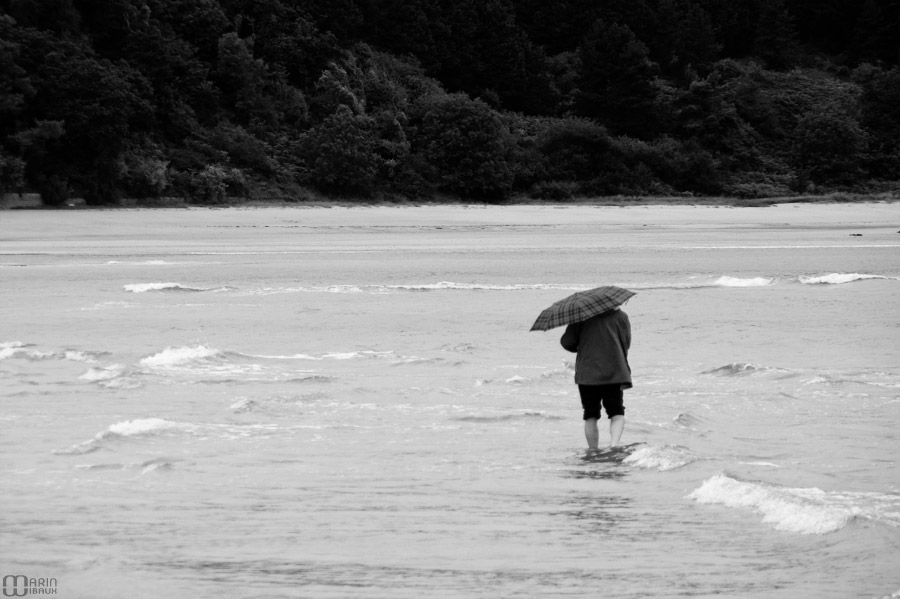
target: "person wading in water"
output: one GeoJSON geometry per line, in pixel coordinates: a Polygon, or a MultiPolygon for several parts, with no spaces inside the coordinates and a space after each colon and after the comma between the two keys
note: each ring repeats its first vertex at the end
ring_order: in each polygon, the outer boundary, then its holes
{"type": "Polygon", "coordinates": [[[632,388],[631,370],[628,361],[628,353],[631,342],[631,330],[630,321],[626,313],[618,307],[583,321],[568,325],[560,341],[564,349],[577,354],[575,368],[575,381],[578,386],[584,412],[583,416],[586,440],[590,449],[597,449],[599,442],[598,422],[601,418],[601,406],[605,409],[610,422],[610,448],[619,444],[625,426],[623,391],[632,388]]]}

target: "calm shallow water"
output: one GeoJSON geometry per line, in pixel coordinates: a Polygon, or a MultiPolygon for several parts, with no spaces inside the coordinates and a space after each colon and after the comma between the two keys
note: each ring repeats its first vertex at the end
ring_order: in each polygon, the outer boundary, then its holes
{"type": "Polygon", "coordinates": [[[707,208],[678,221],[667,212],[591,212],[582,220],[510,210],[506,213],[435,219],[423,216],[318,219],[308,211],[193,211],[52,214],[53,226],[40,227],[44,213],[0,213],[0,299],[5,308],[0,337],[1,571],[57,579],[60,597],[387,597],[573,597],[592,592],[625,597],[900,597],[900,467],[900,345],[900,239],[897,222],[853,211],[854,223],[756,223],[740,210],[737,224],[707,208]],[[628,447],[614,454],[586,454],[570,356],[557,345],[560,332],[527,332],[540,310],[573,290],[618,283],[639,292],[626,308],[633,323],[635,388],[626,393],[628,447]]]}

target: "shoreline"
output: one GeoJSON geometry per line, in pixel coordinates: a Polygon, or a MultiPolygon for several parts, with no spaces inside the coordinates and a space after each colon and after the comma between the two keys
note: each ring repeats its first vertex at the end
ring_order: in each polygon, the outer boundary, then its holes
{"type": "Polygon", "coordinates": [[[378,205],[326,206],[258,206],[49,210],[12,210],[0,212],[0,255],[79,253],[98,250],[124,238],[131,239],[136,249],[148,252],[186,243],[195,250],[212,247],[221,249],[232,245],[289,249],[321,244],[343,244],[349,247],[394,238],[437,246],[463,242],[473,235],[484,235],[502,244],[528,238],[532,232],[566,230],[578,236],[617,232],[618,236],[632,230],[636,238],[655,232],[717,231],[735,236],[750,230],[797,231],[813,229],[831,230],[847,244],[900,245],[900,201],[855,203],[786,203],[741,209],[730,206],[669,204],[630,206],[583,205],[571,204],[533,205],[440,204],[409,206],[378,205]]]}
{"type": "Polygon", "coordinates": [[[744,198],[725,196],[697,196],[687,195],[665,196],[611,196],[569,199],[564,201],[542,200],[522,197],[498,202],[468,201],[464,199],[441,197],[418,200],[397,199],[317,198],[304,200],[227,198],[225,202],[205,204],[187,202],[182,198],[124,199],[118,205],[87,205],[81,198],[75,198],[65,205],[47,207],[34,198],[35,194],[6,194],[0,198],[0,212],[28,210],[47,212],[79,210],[109,211],[122,210],[209,209],[242,208],[323,208],[346,207],[360,208],[383,207],[402,207],[406,208],[444,206],[451,207],[470,206],[523,207],[537,206],[556,207],[638,207],[661,206],[702,206],[744,208],[768,207],[784,204],[847,204],[900,203],[900,194],[891,192],[879,193],[851,193],[835,192],[830,194],[753,198],[744,198]]]}

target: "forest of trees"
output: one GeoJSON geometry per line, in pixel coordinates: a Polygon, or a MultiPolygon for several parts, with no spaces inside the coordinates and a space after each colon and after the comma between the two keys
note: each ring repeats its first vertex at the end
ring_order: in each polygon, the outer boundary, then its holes
{"type": "Polygon", "coordinates": [[[313,194],[354,199],[455,198],[500,201],[516,196],[562,201],[579,196],[714,195],[749,198],[844,191],[900,192],[900,0],[0,0],[0,192],[38,192],[46,205],[59,205],[76,196],[93,205],[115,205],[123,198],[181,197],[192,203],[218,203],[230,197],[298,200],[313,194]]]}

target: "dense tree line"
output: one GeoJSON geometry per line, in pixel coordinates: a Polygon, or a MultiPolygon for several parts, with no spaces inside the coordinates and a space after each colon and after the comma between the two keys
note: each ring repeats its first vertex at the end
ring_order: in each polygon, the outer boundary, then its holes
{"type": "Polygon", "coordinates": [[[80,195],[92,204],[113,204],[123,197],[179,196],[211,204],[230,196],[303,198],[305,190],[346,197],[460,197],[497,200],[520,194],[552,200],[584,195],[720,194],[758,197],[841,189],[886,190],[900,187],[900,2],[889,0],[308,0],[0,0],[0,191],[38,191],[49,205],[80,195]]]}

